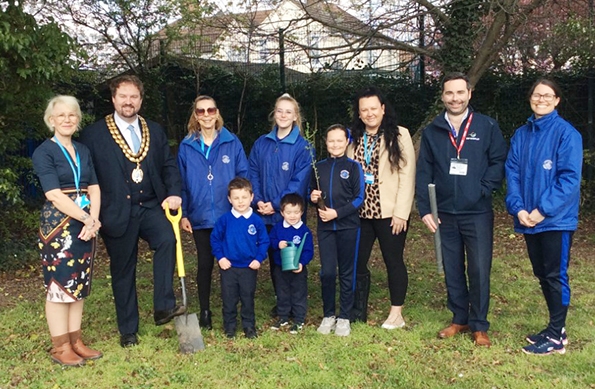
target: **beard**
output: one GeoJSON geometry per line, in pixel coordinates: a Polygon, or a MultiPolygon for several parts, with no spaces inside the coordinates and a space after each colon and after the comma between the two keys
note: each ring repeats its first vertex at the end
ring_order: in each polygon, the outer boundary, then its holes
{"type": "Polygon", "coordinates": [[[120,107],[121,108],[117,111],[120,116],[124,118],[131,118],[135,117],[138,113],[139,111],[140,110],[135,107],[130,105],[127,105],[120,107]]]}

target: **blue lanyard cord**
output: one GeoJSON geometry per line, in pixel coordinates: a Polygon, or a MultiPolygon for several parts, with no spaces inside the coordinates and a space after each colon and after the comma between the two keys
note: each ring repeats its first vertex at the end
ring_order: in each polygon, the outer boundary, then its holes
{"type": "Polygon", "coordinates": [[[367,135],[365,132],[364,137],[364,158],[367,166],[370,164],[371,156],[377,141],[378,137],[378,135],[374,136],[373,139],[374,139],[370,147],[371,148],[368,148],[367,139],[367,135]]]}
{"type": "Polygon", "coordinates": [[[204,149],[205,147],[205,146],[202,135],[201,133],[200,137],[201,149],[204,154],[205,152],[205,155],[206,159],[208,160],[211,148],[214,142],[214,140],[208,147],[206,152],[206,154],[204,149]]]}
{"type": "Polygon", "coordinates": [[[58,144],[66,158],[69,163],[73,173],[75,186],[76,187],[77,195],[80,195],[80,188],[79,190],[81,174],[80,163],[80,156],[73,143],[73,147],[75,151],[77,163],[76,161],[76,170],[74,164],[74,163],[70,155],[64,147],[55,136],[53,138],[57,144],[58,144]]]}

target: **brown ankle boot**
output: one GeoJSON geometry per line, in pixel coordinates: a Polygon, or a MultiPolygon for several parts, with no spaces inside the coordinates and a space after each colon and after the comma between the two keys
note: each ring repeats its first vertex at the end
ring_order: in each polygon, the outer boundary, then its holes
{"type": "Polygon", "coordinates": [[[79,366],[84,365],[85,361],[78,354],[74,352],[70,343],[69,334],[63,334],[63,335],[52,337],[53,348],[50,352],[53,361],[62,365],[71,366],[79,366]]]}
{"type": "Polygon", "coordinates": [[[82,342],[81,337],[81,332],[80,328],[79,330],[69,333],[70,343],[74,352],[84,359],[87,360],[93,360],[98,359],[102,357],[102,352],[94,350],[89,348],[82,342]]]}

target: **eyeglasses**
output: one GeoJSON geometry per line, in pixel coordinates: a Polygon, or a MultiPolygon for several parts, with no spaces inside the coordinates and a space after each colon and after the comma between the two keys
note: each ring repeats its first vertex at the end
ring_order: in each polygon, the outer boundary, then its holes
{"type": "Polygon", "coordinates": [[[55,116],[53,116],[56,121],[60,122],[64,122],[68,117],[69,121],[73,122],[78,120],[78,116],[77,115],[72,113],[67,115],[63,113],[55,116]]]}
{"type": "Polygon", "coordinates": [[[217,113],[217,108],[215,107],[210,107],[206,109],[202,108],[197,108],[196,107],[195,112],[199,117],[205,115],[205,111],[208,115],[213,115],[217,113]]]}
{"type": "Polygon", "coordinates": [[[548,93],[544,94],[534,93],[529,97],[534,101],[538,101],[542,99],[543,97],[544,101],[549,102],[553,101],[556,97],[556,96],[557,95],[548,93]]]}

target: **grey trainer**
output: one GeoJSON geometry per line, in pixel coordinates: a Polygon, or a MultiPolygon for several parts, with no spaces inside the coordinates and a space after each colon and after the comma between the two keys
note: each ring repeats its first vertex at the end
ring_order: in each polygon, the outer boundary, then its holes
{"type": "Polygon", "coordinates": [[[350,334],[350,321],[347,319],[341,319],[341,318],[337,320],[336,324],[335,335],[340,336],[349,336],[350,334]]]}
{"type": "Polygon", "coordinates": [[[335,316],[330,316],[332,317],[324,317],[320,325],[317,330],[320,333],[326,335],[331,333],[331,331],[335,330],[336,324],[336,320],[335,316]]]}

